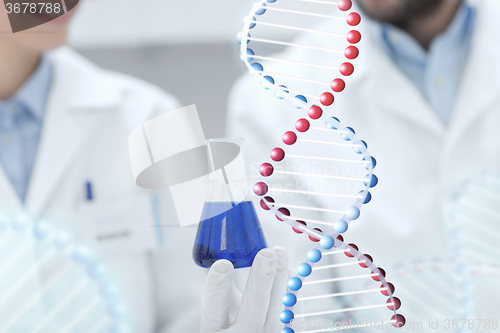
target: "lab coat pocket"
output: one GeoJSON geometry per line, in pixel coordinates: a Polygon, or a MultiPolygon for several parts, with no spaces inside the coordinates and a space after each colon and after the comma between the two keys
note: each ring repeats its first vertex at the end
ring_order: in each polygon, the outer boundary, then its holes
{"type": "Polygon", "coordinates": [[[83,242],[87,244],[95,251],[98,256],[105,257],[113,257],[147,252],[157,247],[157,243],[155,234],[153,208],[151,198],[147,195],[137,195],[122,196],[117,198],[97,200],[81,203],[79,210],[79,214],[80,220],[78,228],[78,238],[83,242]]]}

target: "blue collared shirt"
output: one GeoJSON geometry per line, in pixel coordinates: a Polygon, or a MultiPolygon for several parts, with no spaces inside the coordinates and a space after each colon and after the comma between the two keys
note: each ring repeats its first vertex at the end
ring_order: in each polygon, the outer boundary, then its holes
{"type": "Polygon", "coordinates": [[[388,52],[391,58],[402,71],[416,86],[430,104],[439,117],[446,123],[451,116],[463,68],[466,63],[470,41],[474,25],[474,9],[464,1],[452,22],[445,32],[436,37],[431,43],[427,52],[416,40],[403,30],[385,23],[382,28],[383,39],[387,47],[388,52]]]}
{"type": "Polygon", "coordinates": [[[35,159],[41,133],[47,98],[51,83],[52,71],[50,61],[44,56],[33,74],[23,85],[14,96],[5,101],[0,100],[0,163],[20,198],[24,203],[35,159]]]}

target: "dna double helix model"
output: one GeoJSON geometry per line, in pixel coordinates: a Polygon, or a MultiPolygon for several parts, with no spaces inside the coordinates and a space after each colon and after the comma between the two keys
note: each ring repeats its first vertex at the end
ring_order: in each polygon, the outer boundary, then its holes
{"type": "MultiPolygon", "coordinates": [[[[495,301],[500,290],[496,285],[500,271],[500,251],[498,247],[500,236],[498,225],[500,218],[498,211],[500,200],[500,171],[492,169],[482,169],[467,178],[451,195],[445,208],[445,220],[450,241],[451,253],[457,264],[456,273],[469,282],[462,287],[469,290],[469,296],[462,299],[459,303],[462,307],[466,307],[464,318],[478,318],[487,320],[487,326],[497,330],[499,319],[495,310],[498,306],[495,301]]],[[[480,329],[487,332],[488,328],[481,325],[480,329]]],[[[474,328],[479,329],[477,322],[474,328]]]]}
{"type": "Polygon", "coordinates": [[[452,195],[446,208],[446,218],[448,221],[450,236],[454,244],[454,255],[470,266],[479,265],[500,265],[499,257],[500,251],[497,244],[500,240],[500,234],[496,229],[500,219],[500,215],[496,210],[500,202],[500,172],[492,169],[487,169],[476,173],[467,179],[452,195]]]}
{"type": "Polygon", "coordinates": [[[450,257],[442,257],[409,259],[402,263],[397,264],[391,269],[395,274],[395,282],[398,286],[399,295],[405,299],[405,314],[412,319],[412,325],[405,326],[405,331],[416,332],[433,330],[437,331],[442,330],[453,332],[463,332],[488,330],[495,326],[498,328],[498,321],[493,318],[482,319],[483,323],[476,320],[476,313],[474,313],[474,281],[484,284],[491,278],[497,279],[500,274],[499,266],[491,263],[477,263],[473,265],[467,265],[460,256],[454,255],[450,257]]]}
{"type": "Polygon", "coordinates": [[[396,287],[386,279],[386,272],[376,265],[373,257],[363,253],[357,245],[345,241],[343,235],[360,215],[361,207],[371,201],[370,189],[377,185],[378,179],[373,173],[377,161],[369,153],[367,143],[360,139],[353,128],[344,124],[330,112],[335,101],[348,86],[348,78],[355,73],[354,63],[359,54],[358,44],[361,40],[361,33],[355,28],[361,23],[361,15],[353,10],[351,0],[262,0],[254,4],[243,24],[243,28],[236,38],[241,45],[240,56],[249,71],[257,80],[264,90],[289,103],[291,112],[298,108],[299,114],[293,127],[282,134],[283,145],[270,150],[270,161],[264,161],[259,168],[261,179],[253,187],[254,193],[261,198],[260,207],[275,215],[277,219],[289,225],[294,233],[306,235],[317,245],[307,252],[304,262],[297,267],[297,275],[289,280],[287,293],[283,297],[284,309],[279,316],[284,326],[281,333],[307,332],[325,332],[349,329],[390,329],[404,326],[406,319],[399,311],[402,302],[395,294],[396,287]],[[269,55],[269,48],[286,47],[286,51],[269,55]]]}
{"type": "Polygon", "coordinates": [[[72,332],[102,333],[106,332],[121,333],[129,332],[124,303],[120,299],[118,288],[104,265],[96,259],[90,249],[72,240],[68,233],[56,229],[46,222],[34,222],[22,215],[10,217],[0,216],[0,333],[46,333],[51,332],[68,333],[72,332]]]}

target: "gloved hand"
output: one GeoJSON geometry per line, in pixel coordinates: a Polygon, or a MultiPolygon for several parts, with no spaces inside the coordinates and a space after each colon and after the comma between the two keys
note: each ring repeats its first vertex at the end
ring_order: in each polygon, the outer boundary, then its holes
{"type": "Polygon", "coordinates": [[[213,333],[217,332],[230,333],[278,333],[283,326],[279,319],[279,315],[283,308],[281,300],[287,289],[287,283],[289,274],[287,253],[281,246],[273,249],[268,248],[260,251],[255,257],[238,311],[234,319],[230,315],[231,308],[238,305],[233,304],[237,292],[233,285],[233,266],[228,260],[220,260],[213,264],[208,274],[202,309],[202,316],[201,333],[213,333]]]}

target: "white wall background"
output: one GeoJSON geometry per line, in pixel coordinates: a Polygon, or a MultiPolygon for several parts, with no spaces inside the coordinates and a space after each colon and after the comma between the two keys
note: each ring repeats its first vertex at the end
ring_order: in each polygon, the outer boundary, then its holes
{"type": "Polygon", "coordinates": [[[100,0],[81,0],[79,8],[70,31],[69,42],[73,47],[82,48],[150,45],[170,43],[191,43],[234,42],[236,33],[241,26],[241,20],[248,11],[255,0],[100,0]]]}

